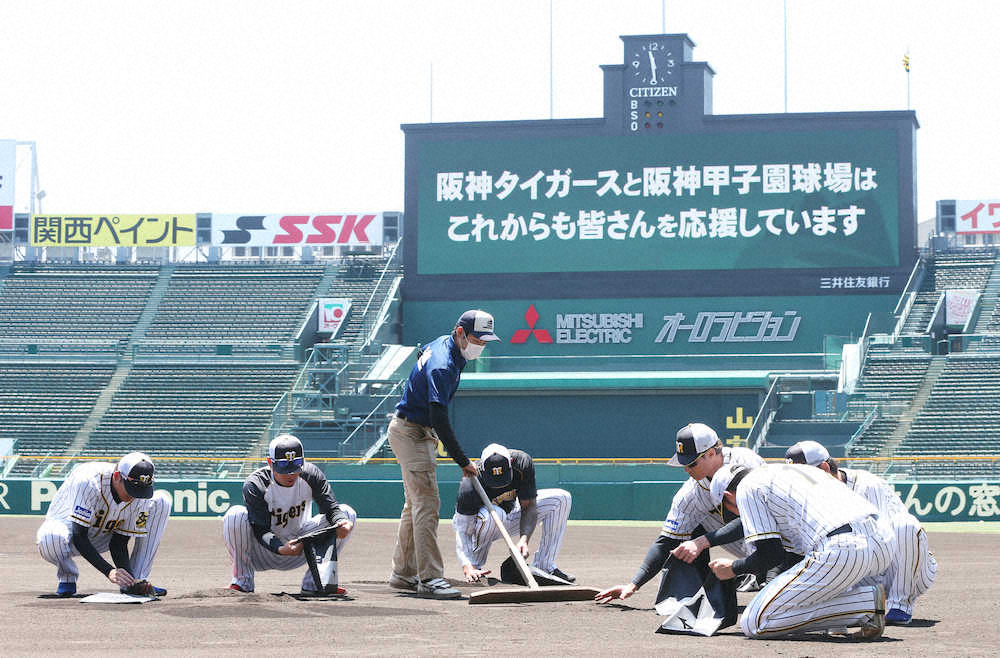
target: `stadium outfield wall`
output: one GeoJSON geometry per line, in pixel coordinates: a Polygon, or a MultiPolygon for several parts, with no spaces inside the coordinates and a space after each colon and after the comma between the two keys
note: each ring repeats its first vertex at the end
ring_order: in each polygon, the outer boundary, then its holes
{"type": "MultiPolygon", "coordinates": [[[[560,486],[573,494],[572,520],[662,520],[674,495],[682,483],[680,470],[660,464],[537,464],[536,472],[539,488],[560,486]]],[[[985,480],[980,482],[900,481],[892,483],[911,513],[923,521],[1000,521],[1000,480],[985,480]]],[[[398,518],[403,502],[402,485],[397,464],[339,465],[327,468],[336,497],[355,508],[362,518],[398,518]]],[[[173,514],[179,516],[221,516],[232,505],[242,503],[242,480],[158,480],[157,488],[170,494],[173,504],[173,514]]],[[[57,479],[0,479],[0,515],[45,513],[61,481],[57,479]]],[[[453,513],[460,472],[452,465],[440,465],[438,471],[442,518],[449,518],[453,513]]]]}

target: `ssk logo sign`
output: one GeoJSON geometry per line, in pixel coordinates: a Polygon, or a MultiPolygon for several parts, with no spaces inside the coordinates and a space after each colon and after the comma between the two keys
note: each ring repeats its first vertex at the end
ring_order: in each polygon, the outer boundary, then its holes
{"type": "Polygon", "coordinates": [[[217,246],[293,246],[308,245],[331,246],[378,246],[382,244],[383,218],[381,213],[362,214],[294,215],[246,215],[212,214],[212,245],[217,246]]]}

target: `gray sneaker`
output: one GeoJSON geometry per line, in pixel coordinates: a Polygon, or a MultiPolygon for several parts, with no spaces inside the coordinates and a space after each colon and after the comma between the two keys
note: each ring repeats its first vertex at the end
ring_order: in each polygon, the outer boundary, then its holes
{"type": "Polygon", "coordinates": [[[416,576],[401,576],[393,572],[388,581],[390,587],[397,589],[412,591],[416,591],[419,581],[416,576]]]}
{"type": "Polygon", "coordinates": [[[456,599],[461,597],[461,592],[456,588],[452,587],[450,583],[443,578],[435,578],[418,582],[416,591],[418,596],[423,598],[446,599],[456,599]]]}

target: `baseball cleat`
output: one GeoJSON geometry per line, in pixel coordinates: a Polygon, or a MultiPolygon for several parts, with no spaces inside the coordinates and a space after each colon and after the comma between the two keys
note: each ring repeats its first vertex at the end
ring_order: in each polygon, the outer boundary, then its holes
{"type": "Polygon", "coordinates": [[[576,579],[575,575],[567,573],[558,568],[554,568],[550,573],[554,576],[561,579],[571,583],[575,583],[576,579]]]}
{"type": "Polygon", "coordinates": [[[251,589],[248,590],[235,583],[233,583],[228,586],[228,589],[244,593],[251,593],[254,591],[251,589]]]}
{"type": "Polygon", "coordinates": [[[433,578],[418,583],[416,592],[418,596],[423,598],[444,599],[457,599],[461,597],[461,592],[456,588],[452,587],[450,583],[443,578],[433,578]]]}
{"type": "Polygon", "coordinates": [[[863,623],[859,631],[852,633],[849,637],[857,640],[868,641],[873,641],[881,637],[884,631],[886,623],[886,610],[885,612],[886,598],[885,591],[883,585],[876,585],[874,593],[875,610],[871,619],[867,622],[863,623]]]}
{"type": "Polygon", "coordinates": [[[896,608],[892,608],[886,613],[885,620],[888,625],[906,625],[910,623],[913,615],[907,613],[900,609],[896,608]]]}
{"type": "Polygon", "coordinates": [[[301,596],[321,596],[344,595],[346,594],[346,590],[342,587],[334,585],[325,585],[322,591],[313,590],[302,588],[300,592],[301,596]]]}
{"type": "Polygon", "coordinates": [[[413,576],[401,576],[393,573],[390,577],[388,581],[389,586],[393,588],[412,591],[416,591],[419,581],[417,577],[413,576]]]}
{"type": "Polygon", "coordinates": [[[57,587],[56,594],[61,597],[70,597],[76,594],[77,588],[75,582],[60,582],[57,587]]]}

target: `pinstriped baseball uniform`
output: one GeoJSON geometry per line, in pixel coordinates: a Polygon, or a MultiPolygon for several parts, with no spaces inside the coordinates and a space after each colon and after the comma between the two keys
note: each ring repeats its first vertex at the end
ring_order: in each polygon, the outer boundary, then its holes
{"type": "Polygon", "coordinates": [[[813,467],[794,464],[782,464],[756,469],[746,476],[736,489],[736,500],[748,542],[770,538],[780,538],[785,549],[805,556],[803,560],[776,577],[757,594],[744,611],[741,621],[743,632],[750,637],[769,636],[863,625],[875,612],[877,578],[891,563],[895,545],[893,533],[886,522],[879,520],[877,510],[869,502],[813,467]]]}
{"type": "MultiPolygon", "coordinates": [[[[280,555],[261,543],[254,534],[253,525],[258,526],[272,533],[284,543],[296,537],[346,519],[356,526],[357,515],[352,507],[337,502],[322,471],[313,464],[306,462],[294,484],[289,487],[279,485],[274,481],[270,468],[264,467],[252,473],[244,485],[244,499],[246,506],[236,505],[229,508],[223,518],[223,537],[233,565],[233,583],[247,591],[254,591],[254,573],[258,570],[291,570],[304,566],[307,560],[303,554],[292,556],[280,555]],[[322,513],[312,515],[313,501],[319,504],[322,513]]],[[[302,580],[302,590],[316,590],[311,573],[307,568],[302,580]]],[[[338,561],[353,534],[353,530],[348,536],[337,540],[338,561]]]]}
{"type": "MultiPolygon", "coordinates": [[[[691,540],[693,530],[700,524],[706,532],[720,528],[725,524],[718,506],[713,505],[710,494],[710,480],[706,478],[698,481],[689,478],[681,487],[675,495],[659,535],[682,541],[691,540]]],[[[722,447],[723,465],[739,464],[754,468],[764,465],[764,461],[758,454],[747,448],[736,448],[722,447]]],[[[745,540],[723,545],[727,550],[744,558],[749,552],[745,540]]]]}
{"type": "Polygon", "coordinates": [[[57,565],[59,582],[78,582],[79,571],[73,558],[79,554],[72,542],[73,524],[88,527],[88,538],[99,554],[107,551],[113,534],[125,535],[134,539],[129,558],[131,575],[138,580],[148,577],[171,510],[172,501],[166,492],[158,492],[150,499],[134,499],[128,502],[116,502],[111,486],[112,476],[117,468],[114,463],[92,462],[76,466],[59,488],[36,535],[38,550],[45,560],[57,565]]]}
{"type": "MultiPolygon", "coordinates": [[[[572,504],[571,493],[557,488],[537,490],[532,457],[520,450],[510,450],[512,477],[510,484],[500,489],[483,486],[508,533],[515,538],[520,536],[521,507],[519,501],[534,499],[538,514],[538,522],[543,528],[538,548],[532,559],[532,565],[550,574],[557,566],[556,560],[561,546],[572,504]]],[[[460,484],[453,521],[456,534],[456,553],[462,566],[470,564],[477,569],[482,569],[486,562],[491,544],[503,536],[475,491],[470,479],[464,477],[460,484]]]]}
{"type": "Polygon", "coordinates": [[[897,550],[894,561],[883,575],[883,580],[887,593],[887,607],[899,609],[912,616],[915,600],[930,588],[936,578],[937,563],[929,548],[928,538],[919,521],[909,513],[900,498],[884,479],[863,470],[839,468],[839,472],[844,474],[845,484],[873,504],[879,511],[880,517],[888,519],[896,536],[897,550]]]}

